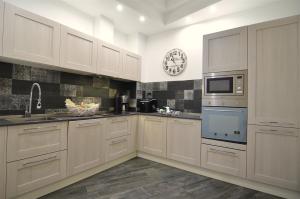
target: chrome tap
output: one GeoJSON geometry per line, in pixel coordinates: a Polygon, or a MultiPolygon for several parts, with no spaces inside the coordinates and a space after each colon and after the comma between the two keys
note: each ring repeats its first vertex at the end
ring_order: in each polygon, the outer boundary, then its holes
{"type": "Polygon", "coordinates": [[[37,107],[35,108],[40,109],[41,109],[42,105],[41,104],[41,88],[39,84],[37,83],[33,83],[31,89],[30,93],[30,97],[29,106],[26,106],[25,117],[31,117],[32,105],[32,100],[33,92],[35,85],[38,88],[39,92],[39,98],[37,100],[37,107]]]}

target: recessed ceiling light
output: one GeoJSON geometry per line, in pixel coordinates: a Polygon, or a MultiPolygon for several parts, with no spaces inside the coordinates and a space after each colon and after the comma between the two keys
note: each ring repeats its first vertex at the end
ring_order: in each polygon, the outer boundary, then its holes
{"type": "Polygon", "coordinates": [[[123,12],[123,5],[119,4],[118,4],[116,8],[117,10],[121,12],[122,10],[123,12]]]}
{"type": "Polygon", "coordinates": [[[145,22],[146,19],[145,16],[144,17],[143,15],[139,17],[139,21],[141,22],[145,22]]]}
{"type": "Polygon", "coordinates": [[[215,13],[217,10],[217,9],[215,5],[211,5],[213,6],[210,6],[210,11],[211,13],[215,13]]]}

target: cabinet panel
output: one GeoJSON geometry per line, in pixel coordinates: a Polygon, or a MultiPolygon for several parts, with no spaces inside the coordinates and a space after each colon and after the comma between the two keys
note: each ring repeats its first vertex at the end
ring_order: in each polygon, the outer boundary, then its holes
{"type": "Polygon", "coordinates": [[[107,119],[106,132],[106,137],[107,139],[116,138],[122,136],[127,135],[132,132],[130,132],[131,124],[130,117],[126,117],[125,116],[121,117],[113,118],[109,118],[107,119]]]}
{"type": "Polygon", "coordinates": [[[203,73],[216,72],[237,70],[242,70],[247,69],[247,27],[240,27],[242,28],[233,29],[207,35],[204,36],[203,42],[203,73]]]}
{"type": "Polygon", "coordinates": [[[61,67],[69,69],[72,69],[85,72],[96,73],[97,57],[97,40],[93,37],[72,29],[65,26],[61,26],[61,58],[61,67]]]}
{"type": "Polygon", "coordinates": [[[128,135],[126,136],[120,137],[109,140],[106,141],[106,161],[111,161],[119,158],[128,154],[129,154],[130,144],[130,135],[128,135]]]}
{"type": "Polygon", "coordinates": [[[60,180],[66,177],[67,155],[67,151],[63,151],[59,152],[53,153],[13,162],[7,164],[7,197],[11,198],[22,194],[36,189],[47,185],[60,180]]]}
{"type": "Polygon", "coordinates": [[[300,75],[299,58],[299,36],[300,32],[299,17],[293,17],[254,25],[249,27],[249,86],[249,124],[290,127],[299,127],[299,79],[300,75]]]}
{"type": "Polygon", "coordinates": [[[140,79],[140,73],[141,61],[141,57],[135,54],[125,51],[123,56],[123,74],[124,78],[136,81],[139,81],[140,79]]]}
{"type": "Polygon", "coordinates": [[[241,177],[246,177],[246,153],[247,152],[238,150],[221,147],[203,144],[202,143],[201,152],[201,166],[204,168],[213,170],[219,172],[241,177]]]}
{"type": "Polygon", "coordinates": [[[98,54],[97,69],[97,73],[99,74],[106,75],[114,77],[120,77],[122,76],[123,68],[122,70],[123,64],[123,56],[122,51],[121,49],[117,47],[102,41],[98,41],[98,54]]]}
{"type": "Polygon", "coordinates": [[[77,121],[69,122],[68,143],[68,174],[73,175],[89,169],[104,163],[104,139],[105,119],[95,119],[93,120],[89,120],[77,121]]]}
{"type": "Polygon", "coordinates": [[[46,64],[53,65],[59,65],[60,32],[60,26],[58,23],[34,14],[6,3],[5,4],[4,24],[3,47],[3,55],[7,57],[46,64]]]}
{"type": "Polygon", "coordinates": [[[168,119],[167,134],[167,158],[196,166],[200,166],[200,157],[201,135],[201,123],[200,121],[180,119],[168,119]]]}
{"type": "Polygon", "coordinates": [[[7,154],[7,161],[9,162],[22,159],[36,156],[53,152],[61,150],[65,150],[67,147],[67,122],[62,122],[60,123],[52,123],[36,124],[28,125],[14,126],[8,127],[8,132],[7,147],[8,151],[7,154]]]}
{"type": "Polygon", "coordinates": [[[253,180],[286,188],[296,190],[300,190],[300,133],[299,129],[275,127],[249,125],[248,128],[247,163],[247,177],[253,180]]]}
{"type": "MultiPolygon", "coordinates": [[[[0,42],[0,56],[2,56],[3,52],[3,44],[2,46],[3,38],[3,21],[4,20],[0,20],[0,39],[1,37],[0,42]]],[[[0,13],[1,19],[5,18],[4,17],[4,2],[1,0],[0,3],[0,13]]]]}
{"type": "Polygon", "coordinates": [[[143,152],[162,157],[166,157],[166,135],[167,125],[166,118],[146,116],[142,116],[140,117],[139,134],[139,150],[143,152]]]}
{"type": "Polygon", "coordinates": [[[1,175],[0,182],[0,198],[5,198],[5,193],[6,175],[6,144],[7,128],[5,127],[1,127],[0,130],[0,177],[1,175]]]}

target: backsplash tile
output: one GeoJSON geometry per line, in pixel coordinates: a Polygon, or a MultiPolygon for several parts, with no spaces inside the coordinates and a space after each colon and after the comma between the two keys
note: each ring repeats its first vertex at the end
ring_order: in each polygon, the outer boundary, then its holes
{"type": "Polygon", "coordinates": [[[0,74],[0,78],[12,78],[12,64],[8,63],[0,62],[0,69],[1,67],[0,74]]]}

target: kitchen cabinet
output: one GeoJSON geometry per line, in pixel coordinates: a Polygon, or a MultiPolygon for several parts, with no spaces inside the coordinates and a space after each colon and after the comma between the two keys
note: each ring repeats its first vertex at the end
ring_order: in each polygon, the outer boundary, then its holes
{"type": "Polygon", "coordinates": [[[248,71],[249,77],[249,89],[248,97],[249,106],[248,111],[249,124],[299,128],[299,107],[300,69],[299,62],[300,30],[299,17],[292,17],[254,25],[248,27],[249,39],[248,43],[249,45],[249,67],[248,71]]]}
{"type": "Polygon", "coordinates": [[[194,120],[178,119],[173,119],[169,118],[167,125],[167,158],[178,161],[183,163],[190,164],[196,166],[200,166],[200,158],[201,136],[201,121],[194,120]]]}
{"type": "Polygon", "coordinates": [[[61,151],[57,152],[35,157],[17,161],[13,162],[7,164],[7,189],[6,193],[8,199],[36,189],[50,184],[61,180],[66,177],[67,159],[67,151],[61,151]]]}
{"type": "Polygon", "coordinates": [[[5,193],[6,175],[6,144],[7,128],[5,127],[1,127],[0,130],[0,177],[1,175],[0,182],[0,198],[5,198],[5,193]]]}
{"type": "Polygon", "coordinates": [[[139,127],[139,150],[142,152],[161,157],[166,157],[166,145],[167,123],[167,119],[162,117],[146,116],[140,116],[139,127]]]}
{"type": "Polygon", "coordinates": [[[242,70],[247,69],[247,27],[243,27],[224,31],[207,35],[204,36],[203,41],[203,72],[205,73],[227,71],[238,70],[242,70]]]}
{"type": "Polygon", "coordinates": [[[236,150],[237,149],[228,148],[217,146],[205,144],[201,144],[201,167],[215,171],[232,175],[240,177],[246,177],[246,151],[236,150]]]}
{"type": "MultiPolygon", "coordinates": [[[[2,46],[3,38],[2,40],[3,36],[3,21],[4,20],[0,20],[0,39],[1,37],[0,42],[0,56],[2,56],[3,52],[2,53],[3,49],[3,44],[2,46]]],[[[0,3],[0,13],[1,19],[5,18],[4,17],[4,2],[1,0],[0,3]]]]}
{"type": "Polygon", "coordinates": [[[7,161],[10,162],[18,160],[36,156],[58,151],[67,149],[67,122],[59,122],[57,123],[52,123],[34,124],[28,125],[12,126],[8,127],[7,150],[8,148],[7,155],[7,161]]]}
{"type": "Polygon", "coordinates": [[[106,119],[90,119],[92,120],[87,120],[73,121],[69,122],[68,143],[68,174],[73,175],[89,169],[100,165],[105,162],[104,155],[104,135],[105,125],[106,119]]]}
{"type": "Polygon", "coordinates": [[[120,77],[124,74],[122,74],[123,70],[123,54],[121,49],[117,47],[103,41],[98,41],[98,55],[97,68],[97,72],[98,74],[110,76],[115,77],[120,77]]]}
{"type": "Polygon", "coordinates": [[[292,128],[273,127],[263,126],[249,125],[248,128],[247,160],[247,177],[252,180],[290,189],[296,190],[300,191],[300,130],[292,128]]]}
{"type": "Polygon", "coordinates": [[[61,28],[61,39],[60,62],[60,66],[64,68],[80,71],[92,73],[96,73],[97,63],[97,40],[93,37],[72,29],[62,25],[61,28]]]}
{"type": "Polygon", "coordinates": [[[107,119],[106,132],[106,139],[110,139],[119,137],[127,135],[131,133],[130,131],[131,125],[131,121],[130,117],[122,116],[120,117],[109,118],[107,119]]]}
{"type": "Polygon", "coordinates": [[[60,24],[45,18],[19,8],[9,4],[5,2],[4,21],[3,44],[3,56],[15,59],[24,60],[26,61],[59,66],[60,33],[60,24]]]}
{"type": "Polygon", "coordinates": [[[136,153],[137,147],[137,138],[138,118],[140,117],[136,116],[130,116],[131,125],[130,128],[130,138],[129,149],[129,153],[136,153]]]}
{"type": "Polygon", "coordinates": [[[123,78],[131,80],[138,81],[140,80],[141,59],[141,57],[133,53],[126,51],[124,51],[123,58],[123,78]]]}
{"type": "Polygon", "coordinates": [[[106,162],[114,160],[126,155],[129,154],[130,146],[130,138],[131,135],[127,135],[125,136],[119,137],[106,141],[106,150],[105,148],[106,154],[106,162]]]}

